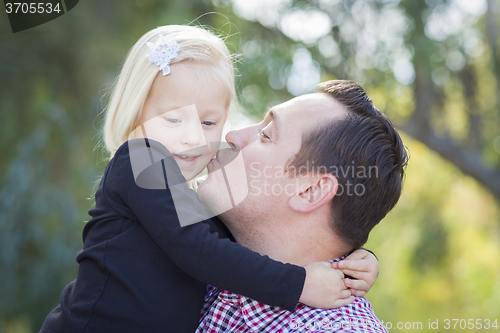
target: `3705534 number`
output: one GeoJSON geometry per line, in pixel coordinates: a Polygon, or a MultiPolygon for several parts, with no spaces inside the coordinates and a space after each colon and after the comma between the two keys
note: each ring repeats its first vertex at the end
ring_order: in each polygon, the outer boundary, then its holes
{"type": "Polygon", "coordinates": [[[19,13],[28,14],[28,13],[33,14],[37,13],[42,14],[44,13],[49,14],[53,12],[60,13],[61,11],[60,7],[60,3],[57,3],[54,7],[51,3],[37,2],[39,3],[33,2],[35,3],[6,3],[6,13],[9,14],[13,13],[15,14],[19,13]]]}
{"type": "Polygon", "coordinates": [[[444,329],[475,329],[498,329],[498,323],[496,318],[494,321],[487,319],[467,319],[469,320],[463,319],[444,319],[444,329]]]}

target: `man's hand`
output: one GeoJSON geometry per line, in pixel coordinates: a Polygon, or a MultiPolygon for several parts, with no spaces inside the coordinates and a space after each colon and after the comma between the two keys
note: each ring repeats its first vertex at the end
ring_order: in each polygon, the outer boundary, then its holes
{"type": "Polygon", "coordinates": [[[344,260],[339,262],[332,263],[332,268],[341,270],[344,274],[355,278],[356,280],[345,278],[344,281],[345,286],[350,289],[352,295],[361,297],[366,295],[373,285],[378,275],[379,267],[379,263],[375,256],[371,253],[361,249],[355,251],[344,260]]]}
{"type": "Polygon", "coordinates": [[[354,296],[352,296],[350,291],[345,285],[343,281],[344,275],[340,270],[332,269],[331,264],[327,262],[314,262],[303,267],[306,269],[306,277],[302,293],[299,302],[300,302],[315,308],[325,308],[323,309],[337,308],[352,303],[354,300],[354,296]]]}

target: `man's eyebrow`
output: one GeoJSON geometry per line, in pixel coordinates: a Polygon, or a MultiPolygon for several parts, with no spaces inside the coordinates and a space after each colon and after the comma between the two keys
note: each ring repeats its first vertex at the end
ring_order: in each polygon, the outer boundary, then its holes
{"type": "Polygon", "coordinates": [[[279,138],[280,124],[281,122],[280,117],[273,109],[269,108],[268,110],[268,114],[273,122],[276,129],[274,132],[276,137],[275,140],[279,138]]]}
{"type": "Polygon", "coordinates": [[[269,113],[272,119],[272,120],[276,120],[276,112],[274,110],[270,109],[269,108],[269,113]]]}
{"type": "Polygon", "coordinates": [[[270,119],[276,123],[276,126],[277,128],[280,122],[279,118],[280,118],[274,110],[270,108],[268,108],[268,112],[266,113],[272,118],[270,119]]]}

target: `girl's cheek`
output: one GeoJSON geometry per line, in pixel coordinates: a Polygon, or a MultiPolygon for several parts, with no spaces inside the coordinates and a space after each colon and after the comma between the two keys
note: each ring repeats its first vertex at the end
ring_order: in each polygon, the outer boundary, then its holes
{"type": "Polygon", "coordinates": [[[220,142],[222,138],[222,128],[221,130],[213,131],[207,135],[207,139],[208,139],[212,142],[220,142]]]}

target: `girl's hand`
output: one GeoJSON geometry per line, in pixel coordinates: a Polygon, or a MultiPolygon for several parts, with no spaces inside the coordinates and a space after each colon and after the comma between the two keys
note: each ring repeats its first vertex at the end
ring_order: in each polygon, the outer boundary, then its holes
{"type": "Polygon", "coordinates": [[[332,269],[331,264],[327,262],[314,262],[303,267],[306,269],[306,277],[302,293],[299,302],[300,302],[315,308],[325,308],[323,309],[337,308],[352,303],[354,300],[354,296],[352,296],[350,291],[345,285],[343,281],[344,275],[340,270],[332,269]]]}
{"type": "Polygon", "coordinates": [[[352,295],[361,297],[366,295],[373,285],[378,275],[379,267],[379,263],[375,256],[371,253],[362,249],[359,249],[355,251],[344,260],[339,262],[332,263],[332,268],[341,270],[344,274],[356,279],[357,280],[346,278],[343,280],[346,287],[350,289],[352,295]]]}

